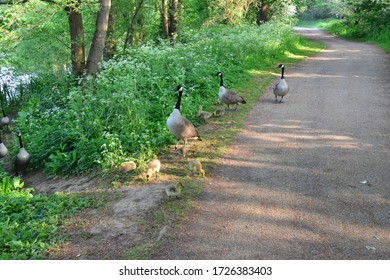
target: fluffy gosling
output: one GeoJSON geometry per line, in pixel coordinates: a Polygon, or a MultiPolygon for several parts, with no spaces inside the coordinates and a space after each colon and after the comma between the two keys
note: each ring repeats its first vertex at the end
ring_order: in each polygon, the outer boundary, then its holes
{"type": "Polygon", "coordinates": [[[161,164],[160,160],[156,159],[152,159],[148,164],[147,175],[146,173],[147,180],[154,175],[157,180],[158,177],[158,173],[160,172],[161,164]]]}
{"type": "Polygon", "coordinates": [[[225,113],[225,109],[221,108],[218,108],[217,110],[212,113],[214,117],[222,117],[225,113]]]}
{"type": "Polygon", "coordinates": [[[205,111],[202,110],[202,106],[199,106],[199,108],[198,115],[195,117],[200,118],[207,122],[207,118],[208,120],[213,114],[209,112],[205,111]]]}
{"type": "Polygon", "coordinates": [[[165,187],[165,191],[168,197],[171,198],[173,197],[176,198],[180,197],[181,191],[184,186],[183,185],[181,182],[179,182],[173,185],[169,185],[165,187]]]}
{"type": "Polygon", "coordinates": [[[201,162],[197,159],[194,159],[189,161],[189,166],[191,174],[194,174],[192,173],[196,172],[204,177],[205,175],[205,171],[203,170],[201,162]]]}
{"type": "Polygon", "coordinates": [[[129,172],[133,170],[137,167],[135,162],[131,161],[127,162],[122,162],[120,166],[119,172],[121,173],[125,173],[129,172]]]}

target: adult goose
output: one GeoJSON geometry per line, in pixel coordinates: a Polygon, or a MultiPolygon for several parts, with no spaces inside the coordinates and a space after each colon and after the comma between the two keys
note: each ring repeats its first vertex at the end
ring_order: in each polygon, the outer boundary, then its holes
{"type": "Polygon", "coordinates": [[[19,139],[20,149],[20,150],[16,157],[15,162],[15,166],[16,174],[21,174],[21,172],[25,171],[31,159],[31,157],[29,153],[25,150],[24,145],[22,141],[21,134],[19,131],[17,135],[19,139]]]}
{"type": "Polygon", "coordinates": [[[226,104],[229,111],[229,106],[235,104],[236,106],[234,110],[237,110],[239,103],[244,104],[246,104],[246,102],[243,97],[232,91],[224,87],[223,78],[222,72],[218,72],[215,76],[219,76],[220,80],[219,95],[219,101],[226,104]]]}
{"type": "Polygon", "coordinates": [[[8,153],[8,149],[7,148],[2,141],[1,137],[2,138],[1,133],[0,132],[0,158],[1,158],[5,157],[8,153]]]}
{"type": "Polygon", "coordinates": [[[3,116],[0,120],[0,125],[3,127],[8,128],[9,124],[10,124],[10,120],[8,116],[6,114],[4,108],[2,108],[2,112],[3,116]]]}
{"type": "Polygon", "coordinates": [[[175,151],[178,147],[179,140],[183,140],[185,148],[187,139],[197,139],[202,140],[200,136],[198,131],[192,123],[181,115],[180,110],[183,88],[180,84],[175,89],[175,91],[178,91],[178,97],[177,102],[173,111],[168,118],[166,124],[170,132],[176,139],[175,151]]]}
{"type": "Polygon", "coordinates": [[[277,97],[280,96],[281,96],[279,103],[282,103],[282,100],[284,96],[288,93],[289,89],[289,87],[284,77],[284,71],[285,67],[284,64],[280,64],[279,63],[278,68],[281,68],[281,76],[280,80],[275,86],[273,92],[275,96],[275,102],[278,102],[277,97]]]}

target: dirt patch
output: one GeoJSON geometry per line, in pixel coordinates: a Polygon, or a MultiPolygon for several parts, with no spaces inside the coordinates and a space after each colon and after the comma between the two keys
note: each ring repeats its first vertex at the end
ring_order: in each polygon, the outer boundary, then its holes
{"type": "Polygon", "coordinates": [[[69,242],[57,248],[50,250],[45,257],[49,259],[122,259],[124,252],[132,247],[146,238],[142,225],[142,222],[150,211],[159,205],[164,196],[164,192],[165,184],[151,184],[144,186],[125,186],[117,190],[111,192],[115,200],[105,207],[97,209],[91,209],[82,212],[72,218],[70,222],[70,226],[66,226],[64,234],[69,236],[69,242]]]}

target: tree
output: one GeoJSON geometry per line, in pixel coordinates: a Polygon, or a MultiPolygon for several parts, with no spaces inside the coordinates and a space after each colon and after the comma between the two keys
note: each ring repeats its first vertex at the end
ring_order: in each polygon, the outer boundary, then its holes
{"type": "MultiPolygon", "coordinates": [[[[98,63],[102,57],[108,23],[108,17],[111,5],[111,0],[99,0],[99,8],[96,19],[96,27],[88,58],[88,63],[86,59],[85,38],[82,13],[81,12],[81,0],[66,0],[66,2],[62,7],[66,12],[69,27],[71,60],[72,66],[72,72],[74,75],[79,77],[86,72],[88,75],[96,72],[98,63]]],[[[22,0],[21,2],[5,1],[0,0],[0,4],[14,5],[27,3],[30,0],[22,0]]],[[[54,0],[40,0],[50,4],[62,5],[54,0]]]]}
{"type": "Polygon", "coordinates": [[[168,38],[170,39],[173,44],[174,42],[177,34],[178,14],[178,0],[171,0],[169,5],[168,0],[162,0],[161,16],[162,20],[162,31],[164,38],[168,38]]]}
{"type": "Polygon", "coordinates": [[[268,21],[269,8],[269,4],[264,1],[258,1],[257,6],[258,10],[257,17],[256,21],[257,25],[260,25],[268,21]]]}
{"type": "MultiPolygon", "coordinates": [[[[69,28],[71,43],[71,53],[72,69],[73,73],[77,76],[81,76],[84,72],[86,64],[85,62],[86,58],[85,46],[84,37],[84,31],[83,24],[82,15],[80,11],[80,0],[70,0],[64,8],[67,13],[69,28]]],[[[51,2],[50,0],[46,2],[51,2]]]]}
{"type": "Polygon", "coordinates": [[[109,17],[111,5],[111,0],[100,0],[100,8],[97,14],[96,25],[95,31],[87,61],[87,75],[95,74],[98,69],[98,64],[102,57],[105,44],[106,36],[108,27],[109,17]]]}
{"type": "Polygon", "coordinates": [[[132,33],[134,32],[134,30],[137,18],[142,6],[143,2],[143,0],[139,0],[137,5],[135,9],[135,11],[133,15],[128,29],[127,32],[124,45],[124,50],[125,50],[130,41],[132,33]]]}
{"type": "Polygon", "coordinates": [[[108,26],[106,38],[106,41],[103,52],[103,57],[105,61],[107,61],[114,57],[114,55],[116,51],[117,45],[117,41],[115,36],[116,26],[116,15],[110,8],[110,12],[108,22],[108,26]]]}

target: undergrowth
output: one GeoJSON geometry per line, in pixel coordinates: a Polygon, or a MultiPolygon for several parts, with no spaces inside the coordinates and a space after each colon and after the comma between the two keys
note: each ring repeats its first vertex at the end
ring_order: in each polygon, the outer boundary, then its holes
{"type": "Polygon", "coordinates": [[[40,259],[46,250],[51,246],[58,244],[64,240],[64,236],[58,234],[59,227],[63,225],[66,218],[72,215],[77,211],[89,207],[98,207],[102,202],[102,200],[93,198],[92,196],[83,196],[79,194],[71,194],[57,193],[49,195],[34,194],[34,189],[24,187],[24,182],[18,177],[10,178],[2,168],[0,168],[0,176],[2,179],[0,183],[0,260],[11,259],[23,260],[28,259],[40,259]]]}
{"type": "MultiPolygon", "coordinates": [[[[18,113],[17,127],[22,133],[26,148],[32,156],[31,167],[45,170],[49,174],[73,175],[82,173],[97,167],[106,172],[115,172],[122,161],[135,160],[141,171],[149,159],[156,155],[164,147],[174,143],[173,137],[169,134],[165,123],[175,104],[177,96],[173,89],[178,84],[182,84],[185,89],[182,108],[182,113],[197,126],[201,123],[195,118],[200,104],[204,110],[212,110],[218,95],[219,82],[214,73],[224,71],[225,83],[231,87],[250,79],[250,70],[270,68],[286,52],[291,50],[301,40],[289,26],[278,23],[268,23],[258,27],[246,26],[238,28],[213,28],[181,35],[173,48],[168,42],[162,41],[157,45],[144,45],[128,50],[127,54],[102,64],[100,71],[95,80],[72,82],[68,79],[56,79],[54,84],[51,78],[34,78],[28,94],[29,98],[18,113]]],[[[12,153],[16,154],[17,148],[12,148],[12,153]]]]}

